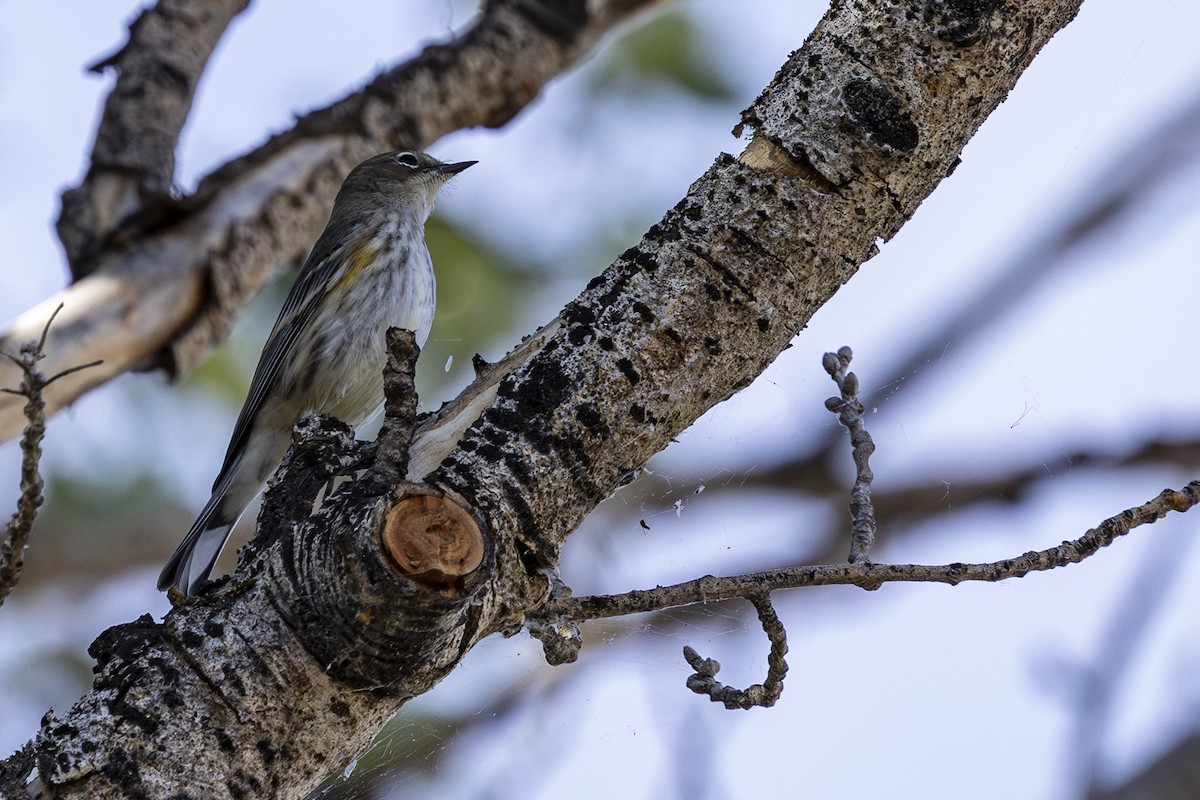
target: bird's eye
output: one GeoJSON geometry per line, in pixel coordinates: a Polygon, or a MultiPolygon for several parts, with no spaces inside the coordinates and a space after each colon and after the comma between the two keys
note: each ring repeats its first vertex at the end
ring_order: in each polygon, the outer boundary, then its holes
{"type": "Polygon", "coordinates": [[[419,160],[412,152],[400,152],[395,158],[396,163],[411,169],[416,169],[419,165],[419,160]]]}

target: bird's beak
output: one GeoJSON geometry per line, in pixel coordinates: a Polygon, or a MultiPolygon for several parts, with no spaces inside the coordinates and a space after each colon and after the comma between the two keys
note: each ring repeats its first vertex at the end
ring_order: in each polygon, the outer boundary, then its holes
{"type": "Polygon", "coordinates": [[[448,176],[456,174],[479,162],[477,161],[462,161],[464,162],[444,163],[438,168],[439,172],[448,176]]]}

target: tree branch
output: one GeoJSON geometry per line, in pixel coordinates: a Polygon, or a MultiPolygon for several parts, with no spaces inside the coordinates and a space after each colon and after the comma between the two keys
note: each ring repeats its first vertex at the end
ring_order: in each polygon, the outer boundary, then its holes
{"type": "MultiPolygon", "coordinates": [[[[129,28],[129,40],[120,50],[89,68],[96,73],[112,67],[117,73],[116,83],[108,95],[96,134],[88,173],[80,185],[64,192],[57,228],[75,280],[83,278],[96,267],[95,259],[115,229],[134,227],[126,222],[132,214],[154,208],[161,213],[175,204],[171,198],[177,144],[200,78],[215,47],[235,16],[246,8],[250,0],[210,0],[201,4],[183,0],[160,0],[155,6],[143,10],[129,28]]],[[[142,220],[136,225],[144,228],[148,221],[142,220]]]]}
{"type": "Polygon", "coordinates": [[[925,582],[955,585],[970,581],[995,582],[1077,563],[1091,556],[1134,528],[1157,521],[1172,511],[1185,512],[1200,502],[1200,481],[1192,481],[1179,490],[1166,489],[1152,500],[1107,519],[1078,538],[1055,547],[995,562],[970,564],[956,563],[938,566],[862,563],[784,568],[725,578],[709,576],[669,586],[614,595],[592,596],[554,600],[538,611],[540,615],[555,615],[580,621],[654,611],[677,606],[739,598],[748,598],[758,593],[809,586],[854,585],[871,591],[889,582],[925,582]]]}
{"type": "Polygon", "coordinates": [[[1004,94],[996,88],[1015,78],[1049,36],[1074,14],[1075,3],[1051,2],[997,9],[982,22],[990,33],[973,46],[948,44],[937,27],[914,25],[886,4],[858,1],[834,8],[743,117],[758,133],[739,161],[724,155],[690,189],[686,197],[586,289],[541,335],[545,341],[515,372],[488,377],[498,399],[464,432],[454,452],[435,451],[418,463],[438,465],[424,480],[454,490],[486,516],[519,521],[518,539],[538,564],[554,564],[562,542],[590,510],[703,412],[753,380],[861,264],[875,253],[877,238],[891,236],[954,164],[962,145],[1004,94]],[[896,87],[854,121],[847,109],[875,93],[862,84],[896,87]],[[921,135],[888,140],[876,130],[893,124],[921,135]],[[869,33],[859,23],[864,19],[878,21],[869,33]],[[821,188],[812,173],[837,189],[821,188]]]}
{"type": "MultiPolygon", "coordinates": [[[[160,626],[145,620],[107,632],[92,648],[98,664],[94,689],[67,713],[46,719],[37,740],[39,775],[50,791],[91,789],[117,796],[171,791],[186,763],[189,792],[206,796],[298,794],[363,748],[383,721],[454,668],[474,643],[491,633],[518,631],[527,614],[546,605],[560,546],[585,515],[699,415],[753,380],[875,249],[876,238],[891,236],[954,165],[958,152],[1045,42],[1072,17],[1079,3],[1060,0],[978,6],[953,5],[922,18],[882,0],[851,0],[836,4],[742,119],[756,134],[740,160],[722,155],[680,203],[511,358],[489,369],[444,413],[432,417],[415,435],[408,474],[423,473],[424,491],[443,494],[479,523],[484,552],[478,568],[447,585],[415,581],[385,552],[380,535],[391,510],[405,499],[370,479],[345,483],[310,517],[260,517],[260,533],[231,581],[172,611],[160,626]]],[[[875,586],[894,568],[855,563],[839,568],[847,578],[875,586]]],[[[307,477],[294,460],[275,479],[276,487],[307,477]]],[[[970,565],[950,565],[941,577],[954,583],[975,575],[970,565]]],[[[1037,558],[1080,559],[1074,551],[1021,557],[1037,569],[1037,558]]],[[[763,591],[761,580],[738,595],[763,591]]],[[[353,453],[328,455],[352,463],[353,453]]]]}

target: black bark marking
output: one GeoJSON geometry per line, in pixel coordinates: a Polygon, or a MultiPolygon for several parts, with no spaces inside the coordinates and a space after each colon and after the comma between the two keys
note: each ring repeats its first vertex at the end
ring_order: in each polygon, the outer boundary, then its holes
{"type": "Polygon", "coordinates": [[[866,80],[860,79],[849,82],[843,89],[843,98],[853,121],[865,131],[873,142],[901,152],[910,152],[916,148],[919,142],[919,133],[903,104],[886,86],[866,80]]]}
{"type": "Polygon", "coordinates": [[[989,18],[1002,4],[1002,0],[931,0],[926,10],[926,20],[933,25],[937,37],[958,47],[965,47],[975,44],[983,38],[986,24],[989,18]]]}
{"type": "Polygon", "coordinates": [[[592,405],[584,403],[578,406],[575,410],[575,414],[577,418],[590,432],[606,437],[610,434],[610,430],[603,417],[592,405]]]}
{"type": "Polygon", "coordinates": [[[637,385],[640,380],[640,376],[629,359],[622,358],[617,360],[617,367],[630,383],[632,385],[637,385]]]}
{"type": "Polygon", "coordinates": [[[587,0],[555,0],[551,2],[544,0],[526,0],[526,2],[513,4],[513,8],[530,20],[537,27],[564,44],[572,42],[587,25],[588,19],[587,0]]]}

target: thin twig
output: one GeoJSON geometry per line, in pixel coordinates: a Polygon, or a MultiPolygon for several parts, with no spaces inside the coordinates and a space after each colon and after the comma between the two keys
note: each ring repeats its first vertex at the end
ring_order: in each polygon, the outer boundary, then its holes
{"type": "Polygon", "coordinates": [[[871,499],[871,485],[874,476],[868,461],[875,450],[874,442],[865,427],[862,415],[865,408],[858,398],[859,383],[856,374],[846,371],[853,357],[851,348],[844,346],[835,353],[826,353],[823,358],[823,366],[838,386],[842,397],[830,397],[825,402],[826,408],[837,415],[842,425],[849,431],[856,471],[856,479],[851,491],[850,508],[852,523],[850,552],[847,560],[852,564],[870,563],[869,552],[874,542],[877,526],[871,499]]]}
{"type": "Polygon", "coordinates": [[[683,649],[684,657],[696,673],[687,679],[687,687],[696,693],[708,695],[712,701],[723,703],[727,709],[748,709],[754,707],[771,707],[781,694],[788,666],[784,658],[787,652],[786,632],[771,603],[768,594],[751,595],[746,598],[754,605],[763,628],[772,646],[768,658],[768,673],[763,683],[739,689],[722,684],[714,678],[721,668],[718,661],[701,657],[693,648],[685,645],[683,649]]]}
{"type": "Polygon", "coordinates": [[[20,367],[24,377],[18,389],[4,388],[0,391],[20,395],[28,399],[23,411],[27,421],[20,443],[22,458],[20,486],[21,491],[17,503],[17,509],[6,526],[3,540],[0,544],[0,606],[14,589],[24,565],[23,557],[38,510],[44,500],[42,492],[44,483],[40,475],[41,444],[45,431],[45,406],[42,393],[46,386],[66,375],[93,366],[99,362],[81,365],[64,370],[48,378],[36,369],[37,364],[45,358],[44,347],[49,329],[62,307],[60,303],[47,321],[39,339],[22,344],[19,357],[8,353],[0,353],[20,367]]]}
{"type": "Polygon", "coordinates": [[[1200,479],[1178,490],[1168,489],[1146,503],[1126,510],[1104,521],[1078,538],[1049,549],[1028,552],[1014,558],[979,564],[954,563],[940,566],[875,564],[867,563],[793,567],[722,578],[708,576],[675,585],[617,594],[551,600],[538,612],[544,616],[561,615],[580,621],[654,611],[679,606],[753,596],[781,589],[823,585],[855,585],[870,591],[890,582],[918,582],[956,584],[971,581],[995,582],[1061,567],[1084,560],[1136,527],[1154,522],[1172,511],[1185,512],[1200,502],[1200,479]]]}
{"type": "Polygon", "coordinates": [[[1180,490],[1166,489],[1154,499],[1109,518],[1076,539],[1051,548],[1000,561],[978,564],[955,563],[941,566],[873,564],[867,556],[876,530],[870,496],[871,472],[868,461],[875,447],[863,424],[856,375],[846,372],[853,353],[845,346],[836,353],[827,353],[822,363],[838,385],[843,396],[825,401],[851,433],[857,476],[851,499],[853,530],[849,564],[794,567],[723,578],[708,576],[676,585],[619,594],[572,598],[568,591],[557,591],[529,620],[530,630],[538,629],[544,642],[555,629],[574,630],[580,621],[655,611],[679,606],[742,598],[754,604],[771,644],[766,681],[743,690],[726,686],[714,679],[721,665],[685,645],[684,657],[696,672],[687,680],[689,688],[733,709],[772,705],[780,695],[786,670],[786,633],[768,598],[773,590],[820,585],[856,585],[872,591],[889,582],[926,582],[956,584],[967,581],[998,581],[1081,562],[1136,527],[1156,521],[1171,511],[1185,512],[1200,502],[1200,481],[1192,481],[1180,490]]]}

